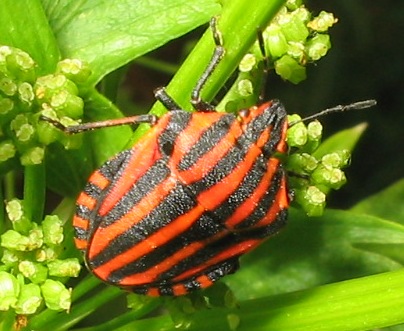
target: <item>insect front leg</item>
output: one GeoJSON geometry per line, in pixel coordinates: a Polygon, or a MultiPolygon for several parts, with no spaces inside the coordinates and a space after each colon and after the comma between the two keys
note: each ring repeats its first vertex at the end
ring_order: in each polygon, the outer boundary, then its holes
{"type": "Polygon", "coordinates": [[[66,126],[58,121],[42,115],[40,119],[49,123],[67,134],[73,134],[80,133],[86,131],[90,131],[95,129],[109,127],[125,125],[133,125],[143,123],[147,123],[153,125],[157,124],[158,118],[156,115],[146,114],[145,115],[141,115],[108,120],[102,121],[85,123],[71,126],[66,126]]]}

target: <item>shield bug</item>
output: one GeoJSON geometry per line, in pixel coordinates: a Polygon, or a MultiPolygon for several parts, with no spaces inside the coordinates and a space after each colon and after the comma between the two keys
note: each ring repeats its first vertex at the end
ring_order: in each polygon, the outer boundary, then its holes
{"type": "Polygon", "coordinates": [[[289,192],[285,170],[278,155],[287,153],[286,134],[288,126],[285,108],[279,101],[274,100],[246,109],[240,110],[237,115],[215,111],[213,106],[201,100],[200,93],[207,80],[225,53],[213,20],[213,33],[216,47],[210,63],[194,88],[191,98],[196,112],[183,111],[162,87],[154,92],[156,97],[169,111],[159,118],[153,115],[143,115],[113,120],[66,127],[50,119],[45,119],[69,134],[102,127],[145,122],[152,124],[151,130],[131,148],[116,155],[93,173],[77,200],[77,209],[73,220],[76,247],[83,251],[87,266],[92,273],[105,282],[142,294],[153,295],[182,295],[194,290],[208,287],[220,278],[237,270],[239,257],[257,246],[265,239],[279,230],[286,222],[289,203],[289,192]]]}

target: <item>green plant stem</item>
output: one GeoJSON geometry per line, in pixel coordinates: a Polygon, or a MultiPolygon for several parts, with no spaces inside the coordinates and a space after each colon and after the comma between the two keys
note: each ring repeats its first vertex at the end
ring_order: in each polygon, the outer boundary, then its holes
{"type": "Polygon", "coordinates": [[[74,331],[105,331],[116,330],[121,327],[124,327],[131,323],[137,319],[151,312],[156,309],[160,304],[161,306],[161,301],[157,300],[153,300],[148,302],[144,305],[139,308],[129,311],[112,320],[97,326],[91,327],[86,328],[74,329],[74,331]]]}
{"type": "MultiPolygon", "coordinates": [[[[218,65],[213,75],[206,85],[202,92],[202,98],[207,101],[211,101],[237,67],[241,59],[256,40],[259,29],[266,26],[285,2],[284,0],[260,1],[262,0],[240,0],[238,1],[226,1],[224,5],[223,10],[218,19],[218,29],[222,35],[225,52],[224,58],[218,65]]],[[[180,105],[186,109],[192,109],[190,102],[190,98],[191,92],[197,81],[206,67],[213,53],[214,43],[212,35],[212,31],[208,29],[193,50],[167,87],[167,91],[176,101],[180,105]]],[[[133,146],[133,143],[147,131],[149,125],[141,125],[134,134],[127,146],[133,146]]],[[[151,113],[161,116],[166,110],[162,104],[156,103],[152,108],[151,113]]]]}
{"type": "Polygon", "coordinates": [[[137,58],[134,62],[134,63],[142,66],[148,68],[170,75],[174,75],[178,69],[178,65],[167,62],[147,56],[142,56],[144,57],[137,58]]]}
{"type": "Polygon", "coordinates": [[[43,219],[43,214],[45,199],[46,184],[45,179],[45,165],[43,164],[38,165],[26,166],[24,172],[24,203],[25,213],[28,219],[38,222],[43,219]]]}
{"type": "MultiPolygon", "coordinates": [[[[86,294],[102,284],[96,277],[88,276],[82,280],[74,289],[72,295],[72,301],[75,306],[76,301],[86,294]]],[[[48,309],[47,309],[34,316],[33,317],[30,322],[30,326],[33,328],[39,328],[45,322],[50,321],[54,319],[58,319],[58,312],[48,309]]],[[[97,301],[98,294],[94,296],[93,309],[97,308],[102,305],[98,303],[98,299],[97,301]]]]}
{"type": "Polygon", "coordinates": [[[26,330],[37,330],[39,331],[44,330],[62,331],[67,330],[80,321],[95,311],[99,307],[124,294],[121,290],[115,287],[107,287],[92,297],[82,302],[75,304],[69,314],[63,313],[54,314],[51,318],[47,318],[46,314],[40,314],[34,317],[30,322],[26,330]]]}
{"type": "Polygon", "coordinates": [[[12,310],[10,310],[6,312],[1,312],[0,316],[0,331],[8,331],[13,330],[13,326],[15,322],[16,315],[14,311],[12,310]]]}

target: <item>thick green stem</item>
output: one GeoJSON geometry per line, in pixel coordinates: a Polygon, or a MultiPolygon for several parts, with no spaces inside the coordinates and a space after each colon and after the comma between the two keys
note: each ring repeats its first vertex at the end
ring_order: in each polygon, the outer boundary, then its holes
{"type": "MultiPolygon", "coordinates": [[[[241,0],[239,1],[226,1],[223,10],[218,19],[218,29],[222,35],[225,52],[223,60],[219,63],[212,76],[202,91],[202,98],[207,101],[211,100],[224,84],[237,67],[241,59],[256,40],[259,29],[266,26],[285,2],[284,0],[260,1],[262,0],[241,0]]],[[[190,102],[191,92],[197,81],[206,67],[213,53],[214,43],[212,35],[212,30],[208,29],[186,60],[167,87],[168,94],[173,97],[177,103],[187,109],[192,109],[190,102]]],[[[134,142],[145,133],[148,127],[147,125],[141,125],[134,135],[128,146],[132,146],[134,142]]],[[[150,112],[161,116],[166,110],[162,104],[156,103],[150,112]]]]}
{"type": "Polygon", "coordinates": [[[45,175],[45,167],[43,163],[39,165],[25,166],[24,177],[24,201],[25,213],[28,219],[38,222],[42,220],[45,200],[45,192],[46,188],[45,175]]]}

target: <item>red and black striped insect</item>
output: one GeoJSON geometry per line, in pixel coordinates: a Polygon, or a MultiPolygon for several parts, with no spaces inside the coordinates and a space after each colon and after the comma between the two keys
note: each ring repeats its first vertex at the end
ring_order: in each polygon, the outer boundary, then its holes
{"type": "Polygon", "coordinates": [[[169,112],[159,118],[152,115],[144,115],[128,118],[67,127],[48,119],[52,123],[67,132],[74,133],[101,127],[131,123],[147,122],[152,124],[150,131],[130,149],[119,153],[94,172],[77,200],[77,208],[73,222],[76,246],[85,253],[85,261],[92,273],[105,282],[139,293],[156,296],[161,295],[182,295],[194,290],[208,287],[220,278],[237,270],[239,257],[254,248],[269,236],[277,232],[286,222],[289,203],[289,194],[285,171],[278,155],[287,153],[286,134],[288,126],[285,109],[279,101],[274,100],[240,111],[236,114],[216,112],[212,106],[200,100],[200,91],[222,57],[224,51],[219,41],[218,34],[214,33],[216,44],[215,52],[210,63],[192,93],[192,102],[197,111],[193,113],[182,110],[162,89],[156,90],[156,98],[166,106],[169,112]]]}

